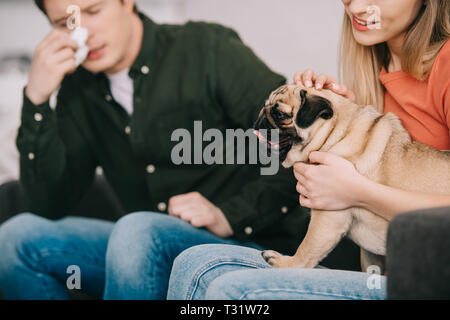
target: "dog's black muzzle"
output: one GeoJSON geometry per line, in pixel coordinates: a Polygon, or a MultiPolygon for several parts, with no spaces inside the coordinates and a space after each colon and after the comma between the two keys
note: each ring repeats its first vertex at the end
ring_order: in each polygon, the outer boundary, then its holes
{"type": "MultiPolygon", "coordinates": [[[[283,129],[279,127],[277,122],[287,118],[282,119],[281,117],[276,118],[272,116],[275,123],[271,123],[268,118],[265,111],[263,113],[256,121],[254,125],[255,133],[260,141],[261,142],[266,143],[268,155],[270,156],[272,152],[278,153],[280,161],[283,162],[286,158],[288,153],[292,147],[296,135],[295,128],[283,129]],[[278,139],[273,139],[271,130],[275,130],[273,129],[278,130],[278,139]]],[[[276,104],[273,108],[272,109],[276,108],[276,104]]]]}

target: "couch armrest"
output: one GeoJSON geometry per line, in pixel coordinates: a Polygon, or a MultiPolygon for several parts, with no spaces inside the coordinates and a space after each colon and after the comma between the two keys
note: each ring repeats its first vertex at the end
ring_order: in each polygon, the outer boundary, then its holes
{"type": "Polygon", "coordinates": [[[389,299],[450,299],[450,207],[421,210],[397,215],[391,222],[388,229],[386,261],[387,271],[387,291],[389,299]]]}

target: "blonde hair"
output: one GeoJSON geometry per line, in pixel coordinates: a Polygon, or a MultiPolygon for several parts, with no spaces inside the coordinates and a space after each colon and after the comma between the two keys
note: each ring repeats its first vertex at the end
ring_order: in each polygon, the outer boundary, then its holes
{"type": "MultiPolygon", "coordinates": [[[[345,12],[343,22],[339,54],[339,76],[342,82],[355,92],[358,105],[374,105],[381,113],[384,108],[384,88],[379,79],[379,74],[383,66],[387,69],[390,59],[390,52],[385,42],[372,46],[363,46],[356,41],[353,35],[352,21],[345,12]]],[[[450,0],[424,0],[424,4],[416,18],[407,31],[402,50],[402,70],[409,73],[418,80],[424,80],[428,77],[436,57],[443,45],[450,38],[450,0]]]]}

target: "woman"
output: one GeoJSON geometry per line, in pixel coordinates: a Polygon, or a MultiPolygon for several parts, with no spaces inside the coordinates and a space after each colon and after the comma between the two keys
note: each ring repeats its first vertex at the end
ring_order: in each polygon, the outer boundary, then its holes
{"type": "MultiPolygon", "coordinates": [[[[449,0],[342,0],[345,9],[340,52],[340,66],[344,81],[348,86],[338,84],[336,79],[326,75],[317,75],[311,70],[295,75],[295,83],[309,87],[330,89],[362,105],[374,105],[382,112],[393,112],[401,119],[412,138],[440,150],[450,150],[450,43],[449,0]]],[[[368,273],[321,269],[273,269],[263,260],[259,251],[235,246],[215,245],[202,245],[186,250],[176,260],[173,267],[169,288],[168,299],[386,299],[386,279],[383,275],[376,279],[368,273]]],[[[339,210],[354,206],[361,206],[389,220],[399,213],[413,210],[450,205],[450,195],[435,195],[404,191],[375,183],[360,175],[349,161],[329,153],[312,152],[309,161],[320,166],[296,163],[294,168],[300,205],[314,209],[339,210]]]]}

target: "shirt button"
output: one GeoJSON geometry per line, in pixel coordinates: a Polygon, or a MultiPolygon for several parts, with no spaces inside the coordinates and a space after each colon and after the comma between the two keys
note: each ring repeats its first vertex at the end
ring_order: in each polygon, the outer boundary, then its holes
{"type": "Polygon", "coordinates": [[[141,67],[141,72],[146,75],[150,72],[150,68],[147,66],[145,65],[141,67]]]}
{"type": "Polygon", "coordinates": [[[146,167],[146,171],[151,174],[152,173],[154,173],[156,169],[154,165],[149,165],[146,167]]]}
{"type": "Polygon", "coordinates": [[[244,231],[246,235],[250,235],[254,232],[253,231],[252,227],[248,226],[246,227],[245,227],[244,231]]]}
{"type": "Polygon", "coordinates": [[[131,132],[131,130],[130,126],[126,126],[128,127],[125,127],[125,132],[128,136],[131,132]]]}
{"type": "Polygon", "coordinates": [[[29,160],[34,160],[35,158],[35,154],[33,153],[29,153],[28,156],[29,160]]]}
{"type": "Polygon", "coordinates": [[[108,102],[111,102],[112,100],[112,96],[108,94],[105,96],[105,100],[108,102]]]}
{"type": "Polygon", "coordinates": [[[162,202],[160,202],[157,206],[158,210],[162,212],[164,212],[165,211],[167,207],[166,203],[162,202]]]}
{"type": "Polygon", "coordinates": [[[35,113],[34,116],[35,121],[39,122],[42,121],[43,117],[42,114],[39,113],[35,113]]]}
{"type": "Polygon", "coordinates": [[[286,206],[282,206],[281,208],[281,212],[284,214],[286,214],[288,211],[288,207],[286,206]]]}
{"type": "Polygon", "coordinates": [[[101,168],[100,166],[96,168],[96,175],[103,175],[103,171],[102,166],[101,168]]]}

